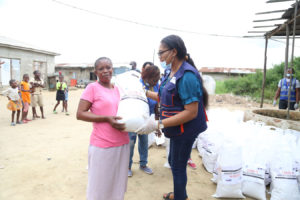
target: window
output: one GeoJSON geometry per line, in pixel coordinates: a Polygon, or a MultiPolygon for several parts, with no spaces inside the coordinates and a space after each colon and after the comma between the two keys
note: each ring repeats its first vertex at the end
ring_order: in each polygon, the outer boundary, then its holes
{"type": "Polygon", "coordinates": [[[18,59],[12,59],[4,58],[0,58],[1,62],[5,62],[2,64],[1,65],[1,77],[0,84],[5,86],[9,85],[9,81],[10,79],[14,79],[18,81],[21,81],[20,70],[20,60],[18,59]]]}

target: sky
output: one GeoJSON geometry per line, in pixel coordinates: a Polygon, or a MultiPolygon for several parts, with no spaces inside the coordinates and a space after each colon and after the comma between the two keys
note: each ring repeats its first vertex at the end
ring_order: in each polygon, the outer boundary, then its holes
{"type": "MultiPolygon", "coordinates": [[[[62,54],[56,57],[55,63],[93,63],[99,57],[106,56],[112,59],[114,65],[127,64],[131,61],[136,61],[139,69],[145,61],[154,61],[155,65],[159,65],[157,53],[161,39],[168,35],[173,34],[179,35],[184,41],[186,46],[198,69],[202,67],[229,67],[252,68],[263,68],[265,42],[264,38],[248,39],[239,37],[252,34],[247,33],[254,30],[253,25],[272,25],[283,21],[263,23],[252,23],[256,19],[278,18],[282,14],[262,15],[255,15],[255,13],[286,8],[294,2],[289,2],[270,4],[265,4],[266,0],[217,0],[213,1],[207,0],[153,0],[149,1],[141,0],[28,0],[0,0],[0,16],[1,22],[0,35],[24,42],[46,50],[62,54]],[[68,6],[64,4],[72,5],[73,7],[68,6]]],[[[285,40],[281,38],[281,42],[269,41],[268,56],[268,68],[285,60],[285,40]]],[[[300,56],[300,45],[298,48],[296,39],[295,56],[300,56]]]]}

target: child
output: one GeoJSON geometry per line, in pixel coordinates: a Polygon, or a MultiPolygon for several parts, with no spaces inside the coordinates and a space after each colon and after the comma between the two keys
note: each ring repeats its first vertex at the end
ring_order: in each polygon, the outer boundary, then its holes
{"type": "Polygon", "coordinates": [[[7,104],[7,108],[12,111],[11,122],[11,126],[15,126],[17,122],[17,124],[21,124],[21,122],[19,120],[20,114],[20,110],[22,107],[21,101],[18,92],[17,82],[13,79],[12,78],[9,82],[11,88],[8,89],[3,92],[3,95],[8,97],[9,103],[7,104]],[[15,113],[17,110],[17,117],[16,122],[15,124],[14,119],[15,113]]]}
{"type": "Polygon", "coordinates": [[[30,87],[28,82],[29,80],[29,76],[28,74],[24,74],[23,77],[23,81],[21,81],[21,93],[22,99],[24,106],[22,112],[22,122],[25,123],[32,120],[27,119],[28,109],[29,111],[29,106],[31,102],[30,94],[31,92],[30,87]]]}
{"type": "MultiPolygon", "coordinates": [[[[63,81],[64,78],[63,75],[61,75],[59,76],[59,80],[56,84],[56,91],[57,89],[56,98],[57,102],[55,106],[54,105],[53,113],[56,114],[57,114],[56,107],[57,109],[57,107],[60,103],[60,101],[63,101],[63,109],[65,105],[64,100],[65,102],[65,91],[67,87],[66,83],[64,82],[63,81]]],[[[66,110],[67,112],[67,109],[66,110]]]]}
{"type": "Polygon", "coordinates": [[[66,87],[65,91],[64,95],[65,93],[65,99],[63,103],[64,103],[64,105],[62,111],[62,112],[66,111],[66,113],[64,114],[69,115],[68,110],[67,112],[68,102],[68,87],[66,87]]]}

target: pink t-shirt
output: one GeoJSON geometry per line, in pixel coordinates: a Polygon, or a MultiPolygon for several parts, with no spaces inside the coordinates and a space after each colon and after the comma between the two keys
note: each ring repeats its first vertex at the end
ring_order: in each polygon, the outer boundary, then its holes
{"type": "MultiPolygon", "coordinates": [[[[92,103],[90,110],[93,113],[97,115],[116,116],[120,99],[119,89],[116,86],[112,89],[105,88],[97,82],[91,83],[87,86],[82,95],[80,99],[88,101],[92,103]]],[[[93,122],[93,130],[90,139],[90,144],[97,147],[106,148],[120,146],[124,145],[129,143],[129,137],[127,132],[122,132],[112,127],[109,123],[105,122],[93,122]]]]}

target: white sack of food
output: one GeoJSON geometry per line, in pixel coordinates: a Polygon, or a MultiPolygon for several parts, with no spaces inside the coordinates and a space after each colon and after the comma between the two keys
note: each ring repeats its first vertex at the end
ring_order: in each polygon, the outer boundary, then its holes
{"type": "Polygon", "coordinates": [[[206,89],[209,95],[211,95],[215,94],[216,84],[216,82],[212,76],[207,75],[203,75],[202,77],[205,89],[206,89]]]}
{"type": "Polygon", "coordinates": [[[243,170],[243,174],[242,191],[244,195],[260,200],[266,200],[266,190],[264,178],[265,176],[265,165],[259,165],[254,162],[249,164],[244,165],[243,170]]]}
{"type": "Polygon", "coordinates": [[[242,151],[241,147],[229,141],[225,141],[223,145],[220,150],[217,163],[218,167],[218,173],[217,186],[216,193],[212,197],[221,198],[245,198],[242,193],[242,151]]]}
{"type": "Polygon", "coordinates": [[[271,200],[300,200],[300,192],[298,186],[297,177],[297,173],[295,170],[295,158],[292,151],[296,150],[290,147],[294,145],[291,142],[286,140],[288,136],[286,135],[280,135],[277,140],[276,146],[273,157],[271,161],[271,165],[270,165],[272,181],[271,186],[272,186],[271,195],[271,200]]]}
{"type": "Polygon", "coordinates": [[[206,131],[202,133],[198,136],[197,145],[197,147],[199,154],[200,157],[202,157],[205,150],[203,147],[205,145],[207,136],[208,136],[208,132],[206,131]]]}
{"type": "Polygon", "coordinates": [[[156,145],[164,145],[165,143],[165,137],[163,133],[160,137],[156,136],[155,137],[156,145]]]}
{"type": "Polygon", "coordinates": [[[213,178],[210,180],[214,183],[217,184],[218,178],[218,171],[222,171],[221,170],[219,166],[217,161],[216,163],[213,171],[213,178]]]}
{"type": "Polygon", "coordinates": [[[196,138],[194,142],[192,147],[193,149],[197,147],[198,138],[196,138]]]}
{"type": "Polygon", "coordinates": [[[206,139],[206,141],[203,145],[204,153],[203,151],[202,160],[203,164],[205,168],[208,172],[213,173],[214,168],[218,157],[219,151],[223,143],[224,139],[224,138],[223,134],[219,132],[216,132],[209,134],[206,139]]]}
{"type": "Polygon", "coordinates": [[[142,83],[140,81],[140,74],[137,72],[132,70],[124,73],[117,76],[115,82],[116,86],[119,88],[120,94],[121,99],[118,108],[117,116],[123,117],[119,122],[121,123],[125,123],[125,131],[130,132],[136,132],[146,121],[149,117],[149,110],[148,101],[146,97],[144,92],[142,83]]]}
{"type": "Polygon", "coordinates": [[[148,148],[150,148],[155,142],[155,137],[156,137],[154,132],[153,132],[149,134],[148,135],[148,148]]]}

